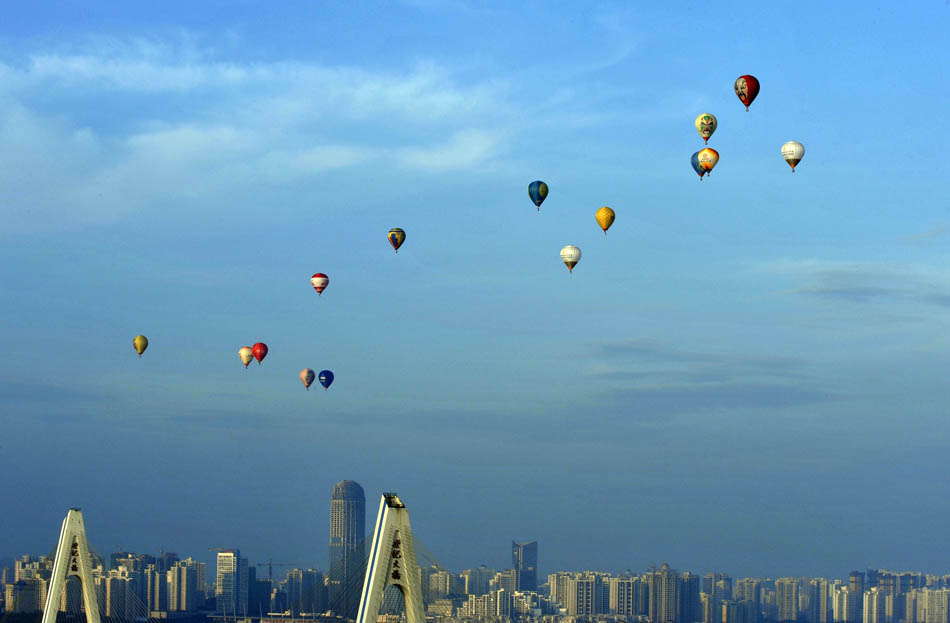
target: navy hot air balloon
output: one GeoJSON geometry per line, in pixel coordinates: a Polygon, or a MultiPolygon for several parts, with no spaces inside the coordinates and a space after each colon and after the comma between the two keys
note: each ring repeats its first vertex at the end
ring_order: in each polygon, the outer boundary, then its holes
{"type": "Polygon", "coordinates": [[[333,372],[329,370],[322,370],[318,376],[318,382],[322,385],[326,391],[333,382],[334,378],[333,372]]]}
{"type": "Polygon", "coordinates": [[[536,180],[529,184],[528,192],[530,198],[536,206],[539,212],[541,205],[548,195],[548,186],[544,181],[536,180]]]}

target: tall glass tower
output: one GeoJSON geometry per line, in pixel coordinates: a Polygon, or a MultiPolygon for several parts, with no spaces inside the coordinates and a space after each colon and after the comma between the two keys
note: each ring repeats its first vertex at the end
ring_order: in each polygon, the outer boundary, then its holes
{"type": "Polygon", "coordinates": [[[533,541],[524,543],[519,543],[512,541],[512,561],[513,567],[516,573],[516,590],[523,591],[538,591],[538,586],[537,566],[538,562],[538,545],[537,541],[533,541]]]}
{"type": "Polygon", "coordinates": [[[361,593],[365,564],[364,542],[365,538],[365,495],[361,486],[354,481],[345,480],[336,484],[332,489],[330,505],[329,571],[331,608],[346,618],[355,619],[361,593]]]}

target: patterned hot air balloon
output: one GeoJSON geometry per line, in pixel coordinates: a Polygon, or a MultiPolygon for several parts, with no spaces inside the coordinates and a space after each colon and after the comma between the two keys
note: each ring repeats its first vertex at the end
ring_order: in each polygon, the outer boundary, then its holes
{"type": "Polygon", "coordinates": [[[718,124],[716,117],[714,115],[707,113],[702,113],[695,119],[694,123],[695,127],[701,138],[707,143],[712,134],[716,131],[718,124]]]}
{"type": "Polygon", "coordinates": [[[561,259],[571,273],[581,258],[581,251],[577,246],[571,245],[566,245],[561,249],[560,254],[561,259]]]}
{"type": "Polygon", "coordinates": [[[615,219],[615,212],[609,206],[603,206],[595,212],[595,219],[606,235],[607,231],[611,226],[615,219]]]}
{"type": "Polygon", "coordinates": [[[136,335],[132,341],[133,347],[140,358],[147,348],[149,344],[147,337],[143,335],[136,335]]]}
{"type": "Polygon", "coordinates": [[[734,86],[735,93],[740,100],[746,107],[747,112],[749,107],[756,98],[760,89],[759,81],[753,75],[743,75],[736,79],[734,86]]]}
{"type": "Polygon", "coordinates": [[[309,390],[309,388],[313,382],[316,376],[314,370],[307,368],[300,371],[299,375],[300,381],[304,384],[306,389],[309,390]]]}
{"type": "Polygon", "coordinates": [[[536,180],[529,184],[528,191],[529,197],[536,206],[539,212],[541,205],[546,198],[549,190],[548,186],[544,181],[536,180]]]}
{"type": "Polygon", "coordinates": [[[252,347],[252,354],[254,358],[258,361],[259,365],[261,364],[263,359],[267,356],[269,350],[266,344],[261,342],[257,342],[252,347]]]}
{"type": "Polygon", "coordinates": [[[244,346],[239,349],[238,354],[241,361],[246,369],[249,364],[253,358],[253,352],[251,347],[247,346],[244,346]]]}
{"type": "Polygon", "coordinates": [[[797,165],[802,159],[805,152],[805,148],[800,142],[794,141],[788,141],[781,146],[781,154],[784,160],[787,162],[794,172],[797,165]]]}
{"type": "Polygon", "coordinates": [[[707,171],[700,165],[699,160],[699,151],[692,153],[691,160],[691,165],[696,173],[700,176],[701,182],[707,171]]]}
{"type": "Polygon", "coordinates": [[[706,173],[711,175],[712,170],[716,165],[719,159],[719,155],[717,151],[707,147],[697,152],[696,156],[699,167],[705,171],[706,173]]]}
{"type": "Polygon", "coordinates": [[[332,371],[328,370],[322,370],[319,374],[318,379],[321,385],[322,385],[326,391],[334,381],[334,375],[332,371]]]}
{"type": "Polygon", "coordinates": [[[316,273],[312,275],[310,281],[312,286],[319,296],[325,290],[329,283],[329,279],[327,275],[322,273],[316,273]]]}
{"type": "Polygon", "coordinates": [[[400,228],[393,228],[389,230],[387,237],[395,252],[397,252],[404,242],[406,237],[404,230],[400,228]]]}

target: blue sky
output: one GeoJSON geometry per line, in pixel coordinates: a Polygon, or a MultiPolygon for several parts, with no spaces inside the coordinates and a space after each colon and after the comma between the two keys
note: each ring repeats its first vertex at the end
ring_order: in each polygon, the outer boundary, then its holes
{"type": "Polygon", "coordinates": [[[0,24],[0,309],[3,506],[11,523],[0,534],[0,554],[46,550],[68,505],[82,505],[97,546],[202,554],[208,546],[239,547],[251,556],[325,566],[328,492],[336,480],[355,479],[367,490],[370,513],[383,489],[403,494],[427,548],[448,566],[507,565],[507,540],[539,538],[541,568],[639,569],[654,562],[743,574],[837,574],[870,565],[943,571],[950,549],[933,539],[950,507],[945,475],[947,368],[950,363],[950,218],[942,165],[948,132],[947,3],[750,6],[739,3],[631,7],[626,3],[478,3],[424,0],[398,3],[165,3],[158,7],[66,2],[12,6],[0,24]],[[712,178],[699,182],[687,161],[702,144],[691,124],[701,111],[717,115],[720,127],[709,143],[722,154],[712,178]],[[746,72],[758,76],[763,90],[747,114],[732,92],[733,80],[746,72]],[[302,367],[335,370],[331,392],[304,392],[296,376],[302,367]],[[235,350],[261,339],[271,347],[264,366],[242,371],[235,350]],[[800,140],[808,152],[794,175],[778,155],[786,140],[800,140]],[[525,193],[533,179],[547,180],[552,190],[539,216],[525,193]],[[558,250],[570,242],[585,253],[572,277],[559,262],[558,250]],[[592,218],[602,204],[618,212],[606,239],[592,218]],[[384,236],[394,225],[407,230],[406,246],[394,256],[384,236]],[[317,270],[331,275],[330,288],[318,299],[307,282],[317,270]],[[152,340],[146,356],[136,360],[129,341],[139,332],[152,340]]]}

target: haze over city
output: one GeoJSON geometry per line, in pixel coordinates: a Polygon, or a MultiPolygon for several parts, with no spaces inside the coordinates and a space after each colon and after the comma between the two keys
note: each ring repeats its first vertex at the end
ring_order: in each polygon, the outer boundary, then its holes
{"type": "Polygon", "coordinates": [[[950,100],[946,66],[950,5],[944,2],[648,5],[413,1],[347,3],[12,3],[0,21],[0,335],[2,559],[52,551],[67,508],[83,507],[90,540],[101,553],[178,551],[210,562],[209,547],[239,548],[246,557],[326,565],[329,493],[338,480],[361,482],[371,510],[384,491],[397,491],[410,508],[415,535],[447,568],[507,567],[511,541],[539,541],[539,571],[644,569],[661,562],[698,573],[844,577],[853,569],[888,568],[947,574],[950,486],[946,477],[950,227],[943,162],[950,100]],[[692,122],[703,111],[718,116],[716,171],[701,182],[688,164],[702,146],[692,122]],[[762,91],[747,113],[732,88],[743,73],[758,76],[762,91]],[[333,387],[304,389],[296,375],[304,368],[334,370],[333,387]],[[265,362],[242,369],[236,350],[259,341],[271,347],[265,362]],[[778,151],[789,140],[802,141],[808,152],[793,174],[778,151]],[[546,180],[551,192],[539,212],[525,191],[532,180],[546,180]],[[618,215],[606,237],[592,217],[605,204],[618,215]],[[570,243],[584,251],[571,274],[557,254],[570,243]],[[407,239],[396,255],[386,240],[390,227],[405,228],[407,239]],[[308,281],[319,270],[330,275],[330,286],[318,297],[308,281]],[[138,359],[129,342],[147,334],[149,349],[138,359]]]}

